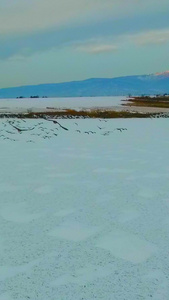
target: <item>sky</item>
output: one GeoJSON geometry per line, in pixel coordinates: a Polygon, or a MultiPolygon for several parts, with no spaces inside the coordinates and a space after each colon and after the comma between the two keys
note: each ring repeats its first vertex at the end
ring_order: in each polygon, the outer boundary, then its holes
{"type": "Polygon", "coordinates": [[[169,70],[169,0],[163,0],[48,0],[0,0],[0,88],[6,87],[46,83],[52,83],[88,79],[86,78],[110,77],[108,78],[131,75],[148,74],[169,70]]]}

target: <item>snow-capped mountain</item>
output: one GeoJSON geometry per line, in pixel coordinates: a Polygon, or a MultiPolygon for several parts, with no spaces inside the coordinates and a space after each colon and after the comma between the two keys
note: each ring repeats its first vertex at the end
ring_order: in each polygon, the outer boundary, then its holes
{"type": "Polygon", "coordinates": [[[159,73],[155,73],[154,76],[159,77],[169,77],[169,71],[164,71],[166,72],[159,73]]]}
{"type": "Polygon", "coordinates": [[[94,78],[81,81],[77,81],[61,83],[49,84],[45,84],[29,86],[14,87],[10,88],[0,89],[0,98],[13,98],[22,96],[24,97],[28,97],[36,95],[40,97],[46,96],[49,97],[68,97],[107,96],[130,95],[155,94],[160,94],[169,93],[169,71],[165,71],[167,72],[147,75],[137,76],[129,76],[113,78],[94,78]]]}

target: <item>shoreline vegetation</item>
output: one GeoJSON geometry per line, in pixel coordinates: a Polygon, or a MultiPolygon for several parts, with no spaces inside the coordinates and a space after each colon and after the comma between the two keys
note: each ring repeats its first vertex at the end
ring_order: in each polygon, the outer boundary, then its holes
{"type": "Polygon", "coordinates": [[[122,104],[122,106],[135,107],[137,106],[142,107],[146,107],[163,108],[169,108],[169,95],[165,95],[163,96],[159,95],[158,97],[158,95],[154,97],[147,96],[133,97],[126,100],[122,100],[122,101],[127,103],[122,104]]]}
{"type": "Polygon", "coordinates": [[[159,117],[167,118],[169,117],[169,113],[161,113],[157,112],[153,113],[148,112],[144,113],[140,112],[122,111],[104,110],[81,110],[79,111],[71,109],[64,109],[66,110],[61,110],[45,112],[39,112],[17,113],[2,113],[0,114],[0,118],[14,118],[23,119],[21,118],[28,119],[52,118],[59,119],[71,119],[100,118],[106,119],[121,118],[161,118],[159,117]]]}

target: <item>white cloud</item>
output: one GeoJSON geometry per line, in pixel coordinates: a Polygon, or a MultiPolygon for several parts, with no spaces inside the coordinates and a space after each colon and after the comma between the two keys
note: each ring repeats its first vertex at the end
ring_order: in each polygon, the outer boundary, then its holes
{"type": "Polygon", "coordinates": [[[140,32],[133,34],[127,35],[111,36],[104,38],[96,40],[89,40],[82,43],[78,43],[74,45],[75,50],[84,52],[92,54],[96,54],[108,52],[114,52],[120,49],[125,49],[126,45],[133,45],[133,44],[137,46],[156,45],[163,44],[169,42],[169,29],[164,29],[162,30],[155,30],[144,32],[140,32]]]}
{"type": "Polygon", "coordinates": [[[159,44],[163,44],[169,42],[169,29],[162,29],[164,30],[159,30],[149,31],[144,33],[140,33],[136,35],[130,36],[133,41],[138,45],[146,45],[159,44]]]}
{"type": "Polygon", "coordinates": [[[51,0],[31,0],[27,1],[19,0],[13,0],[12,3],[7,0],[1,0],[0,9],[0,22],[1,34],[21,33],[26,32],[36,31],[50,28],[66,24],[70,22],[81,21],[86,18],[87,15],[96,14],[101,11],[106,11],[114,6],[114,0],[110,1],[110,0],[51,0]]]}
{"type": "Polygon", "coordinates": [[[98,54],[108,52],[114,52],[118,50],[118,47],[116,45],[110,44],[105,44],[103,43],[99,44],[95,43],[97,44],[89,44],[78,46],[77,45],[76,50],[92,54],[98,54]]]}
{"type": "Polygon", "coordinates": [[[74,22],[83,22],[90,19],[101,19],[108,15],[117,18],[123,16],[140,13],[162,10],[169,8],[168,0],[161,0],[159,5],[159,0],[88,0],[28,0],[30,1],[22,0],[0,0],[0,35],[9,34],[27,33],[34,31],[43,30],[58,26],[60,26],[74,22]]]}

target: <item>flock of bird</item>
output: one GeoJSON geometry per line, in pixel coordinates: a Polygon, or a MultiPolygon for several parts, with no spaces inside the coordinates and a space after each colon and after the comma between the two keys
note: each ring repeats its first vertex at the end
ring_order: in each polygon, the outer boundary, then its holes
{"type": "Polygon", "coordinates": [[[80,122],[72,120],[71,124],[71,128],[62,125],[62,120],[58,119],[60,120],[46,118],[37,120],[33,119],[32,120],[26,119],[3,119],[1,123],[0,130],[0,139],[3,140],[17,141],[19,135],[26,133],[24,132],[29,132],[29,134],[25,135],[26,139],[26,142],[36,142],[38,137],[44,139],[50,139],[58,136],[63,131],[70,132],[68,131],[73,131],[79,134],[84,134],[88,135],[95,134],[100,134],[104,136],[107,136],[111,134],[115,131],[123,132],[128,128],[115,128],[111,130],[107,130],[107,126],[102,126],[102,123],[106,123],[109,121],[105,119],[96,119],[100,123],[95,125],[94,130],[85,130],[80,126],[80,122]]]}

